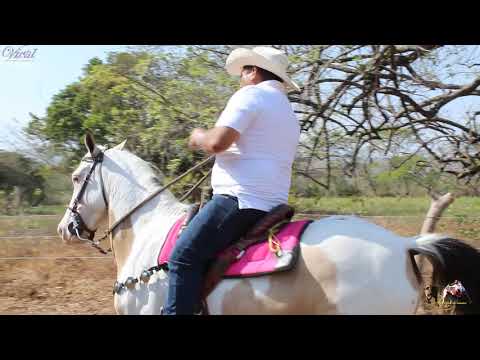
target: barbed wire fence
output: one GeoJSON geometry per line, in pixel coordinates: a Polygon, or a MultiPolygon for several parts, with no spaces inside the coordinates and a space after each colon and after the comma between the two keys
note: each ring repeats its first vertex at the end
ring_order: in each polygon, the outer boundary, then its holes
{"type": "MultiPolygon", "coordinates": [[[[426,217],[419,215],[364,215],[352,213],[350,214],[324,214],[326,213],[311,211],[313,212],[300,212],[295,214],[295,218],[302,217],[308,217],[323,218],[332,216],[339,217],[345,217],[354,216],[366,219],[420,219],[423,221],[426,217]]],[[[42,260],[40,261],[53,260],[113,260],[113,255],[107,255],[105,256],[10,256],[0,257],[0,261],[42,260]]],[[[47,234],[23,235],[18,232],[10,233],[10,235],[4,235],[0,236],[0,247],[2,241],[29,240],[52,239],[58,239],[60,242],[59,236],[51,233],[47,234]]],[[[47,215],[39,214],[37,215],[14,215],[16,216],[1,215],[0,220],[6,219],[11,220],[21,219],[24,220],[39,218],[45,218],[58,219],[62,217],[58,215],[47,215]]],[[[460,216],[442,216],[441,219],[444,220],[448,219],[460,221],[476,221],[480,220],[480,216],[460,216]]]]}

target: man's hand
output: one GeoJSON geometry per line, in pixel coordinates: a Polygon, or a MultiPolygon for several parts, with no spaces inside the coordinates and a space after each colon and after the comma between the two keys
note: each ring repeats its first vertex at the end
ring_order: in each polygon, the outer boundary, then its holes
{"type": "Polygon", "coordinates": [[[203,150],[212,154],[221,152],[227,150],[240,136],[239,132],[231,128],[223,126],[219,126],[208,130],[197,128],[193,130],[188,143],[189,148],[193,150],[203,150]]]}
{"type": "Polygon", "coordinates": [[[201,149],[201,145],[205,137],[206,131],[206,130],[198,128],[195,128],[192,132],[189,139],[188,147],[193,150],[199,150],[201,149]]]}

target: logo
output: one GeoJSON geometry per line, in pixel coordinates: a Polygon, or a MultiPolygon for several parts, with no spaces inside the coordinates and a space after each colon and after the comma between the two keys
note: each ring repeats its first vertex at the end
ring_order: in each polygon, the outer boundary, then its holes
{"type": "Polygon", "coordinates": [[[25,45],[20,46],[4,46],[0,53],[1,58],[6,61],[31,61],[35,58],[38,48],[32,48],[25,45]]]}
{"type": "Polygon", "coordinates": [[[441,296],[439,300],[438,298],[440,294],[437,287],[431,286],[427,286],[425,289],[425,298],[427,304],[431,304],[433,299],[434,304],[440,307],[445,306],[463,304],[472,304],[472,301],[467,291],[463,285],[459,280],[455,280],[453,283],[449,284],[441,290],[441,296]]]}

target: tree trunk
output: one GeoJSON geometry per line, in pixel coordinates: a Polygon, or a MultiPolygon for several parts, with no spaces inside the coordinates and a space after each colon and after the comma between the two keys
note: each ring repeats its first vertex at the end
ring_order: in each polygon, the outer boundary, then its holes
{"type": "Polygon", "coordinates": [[[23,190],[20,186],[16,186],[15,185],[14,190],[13,206],[15,214],[18,214],[20,210],[22,204],[22,200],[23,190]]]}
{"type": "MultiPolygon", "coordinates": [[[[440,197],[439,197],[431,193],[432,201],[429,211],[428,211],[421,230],[421,236],[435,232],[435,228],[442,214],[455,199],[451,193],[448,193],[440,197]]],[[[436,300],[437,302],[440,290],[437,275],[433,270],[433,265],[423,256],[419,256],[419,258],[416,262],[422,276],[424,284],[429,284],[424,288],[425,296],[429,296],[436,300]]]]}
{"type": "Polygon", "coordinates": [[[455,199],[451,193],[448,193],[440,197],[432,195],[432,202],[421,229],[421,235],[429,234],[434,232],[436,225],[442,214],[447,208],[455,199]]]}

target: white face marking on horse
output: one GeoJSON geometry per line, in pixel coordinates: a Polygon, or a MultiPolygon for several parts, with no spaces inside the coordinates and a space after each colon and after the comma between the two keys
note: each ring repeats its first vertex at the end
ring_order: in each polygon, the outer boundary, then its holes
{"type": "MultiPolygon", "coordinates": [[[[88,229],[95,230],[98,226],[106,217],[106,205],[103,198],[99,171],[101,166],[97,165],[89,180],[82,197],[78,204],[77,210],[88,229]]],[[[77,196],[93,163],[82,161],[72,175],[73,190],[72,197],[69,203],[68,207],[72,207],[77,196]]],[[[67,243],[78,240],[77,236],[71,234],[68,230],[68,224],[71,212],[68,208],[57,228],[59,234],[63,241],[67,243]]]]}
{"type": "MultiPolygon", "coordinates": [[[[95,231],[101,223],[105,221],[107,217],[107,206],[104,199],[102,189],[102,180],[100,173],[104,162],[108,161],[108,156],[104,155],[103,163],[97,164],[88,182],[85,186],[84,192],[78,204],[77,211],[80,215],[82,220],[88,229],[95,231]]],[[[73,193],[69,205],[70,209],[73,205],[78,193],[80,192],[86,177],[93,165],[92,157],[96,156],[106,148],[96,145],[92,135],[88,134],[85,137],[85,145],[88,152],[83,159],[90,161],[81,161],[79,165],[72,175],[73,189],[73,193]]],[[[67,209],[57,228],[58,233],[64,242],[68,243],[79,239],[76,235],[72,235],[68,229],[68,224],[70,220],[71,211],[67,209]]],[[[113,147],[120,150],[124,148],[125,142],[113,147]]]]}

